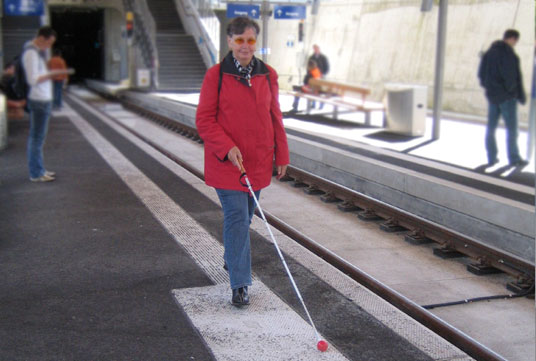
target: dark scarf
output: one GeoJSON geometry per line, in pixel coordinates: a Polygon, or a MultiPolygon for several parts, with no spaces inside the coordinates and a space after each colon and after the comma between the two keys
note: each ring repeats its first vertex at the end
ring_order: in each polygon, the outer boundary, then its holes
{"type": "Polygon", "coordinates": [[[253,57],[249,64],[245,68],[241,66],[240,62],[233,55],[232,57],[236,67],[237,67],[238,72],[247,80],[249,86],[251,87],[251,74],[253,70],[253,68],[255,64],[255,57],[253,57]]]}

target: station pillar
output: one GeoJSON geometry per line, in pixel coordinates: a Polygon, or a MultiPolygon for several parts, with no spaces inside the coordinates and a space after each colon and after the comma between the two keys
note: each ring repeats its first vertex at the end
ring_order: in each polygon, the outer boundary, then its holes
{"type": "Polygon", "coordinates": [[[7,125],[6,103],[6,97],[2,94],[0,94],[0,150],[2,150],[7,147],[8,123],[7,125]]]}

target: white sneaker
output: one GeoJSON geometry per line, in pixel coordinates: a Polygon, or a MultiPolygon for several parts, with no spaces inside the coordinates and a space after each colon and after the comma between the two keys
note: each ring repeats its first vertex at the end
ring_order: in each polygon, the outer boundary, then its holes
{"type": "Polygon", "coordinates": [[[56,172],[50,171],[45,171],[45,173],[44,174],[50,177],[54,177],[56,174],[56,172]]]}
{"type": "Polygon", "coordinates": [[[53,181],[56,179],[53,177],[45,174],[37,178],[30,178],[30,181],[35,182],[48,182],[53,181]]]}

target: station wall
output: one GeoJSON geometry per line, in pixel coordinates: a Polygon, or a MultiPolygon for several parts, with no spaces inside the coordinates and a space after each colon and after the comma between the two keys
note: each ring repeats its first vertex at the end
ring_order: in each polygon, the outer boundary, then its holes
{"type": "MultiPolygon", "coordinates": [[[[421,0],[321,0],[317,16],[312,14],[309,6],[305,24],[304,43],[298,43],[298,20],[270,20],[268,24],[268,45],[271,51],[267,61],[278,70],[280,87],[288,89],[294,84],[300,84],[304,75],[306,58],[312,53],[312,44],[318,44],[330,60],[330,71],[327,78],[365,85],[372,89],[372,99],[383,100],[386,83],[398,83],[428,85],[428,106],[433,107],[433,91],[438,13],[437,0],[431,12],[420,12],[421,0]]],[[[487,49],[494,40],[500,39],[507,28],[514,28],[520,31],[521,37],[515,49],[521,60],[525,91],[530,92],[535,41],[535,0],[449,0],[443,102],[443,110],[470,114],[485,115],[487,111],[487,103],[476,76],[481,53],[487,49]]],[[[528,105],[519,108],[521,123],[528,121],[528,105]]]]}

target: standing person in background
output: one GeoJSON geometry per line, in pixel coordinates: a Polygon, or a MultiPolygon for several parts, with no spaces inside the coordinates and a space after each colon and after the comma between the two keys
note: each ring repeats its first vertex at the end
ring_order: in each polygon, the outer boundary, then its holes
{"type": "Polygon", "coordinates": [[[53,76],[63,71],[59,70],[54,73],[49,72],[47,64],[47,54],[57,38],[56,32],[49,26],[44,26],[39,29],[36,37],[32,40],[25,44],[22,57],[22,62],[26,77],[26,80],[30,88],[27,101],[30,115],[30,130],[29,134],[27,152],[30,180],[34,182],[45,182],[54,181],[55,172],[45,170],[43,158],[43,148],[48,129],[48,125],[51,113],[52,101],[52,80],[53,76]]]}
{"type": "Polygon", "coordinates": [[[502,40],[495,41],[482,57],[478,72],[481,85],[485,88],[485,94],[488,101],[488,120],[485,141],[488,160],[488,165],[492,166],[499,162],[495,134],[501,114],[505,122],[507,134],[507,149],[510,166],[521,167],[525,166],[529,163],[520,157],[517,141],[518,132],[517,101],[525,105],[526,97],[523,85],[519,59],[513,50],[518,41],[520,36],[518,31],[510,29],[505,31],[502,40]]]}
{"type": "Polygon", "coordinates": [[[257,198],[261,190],[270,184],[274,160],[277,169],[278,179],[284,176],[289,162],[289,152],[278,99],[278,77],[276,71],[254,56],[257,38],[261,29],[256,22],[246,17],[237,17],[230,22],[227,28],[227,40],[230,50],[221,63],[214,66],[207,71],[202,86],[196,116],[196,123],[199,134],[204,141],[205,167],[205,183],[215,188],[221,203],[224,215],[223,226],[224,258],[229,275],[232,292],[231,302],[235,307],[249,304],[248,286],[252,284],[249,228],[255,207],[254,199],[240,182],[241,171],[239,166],[242,161],[257,198]]]}
{"type": "Polygon", "coordinates": [[[314,60],[318,66],[322,75],[322,78],[326,78],[325,77],[329,72],[329,63],[328,59],[325,55],[321,53],[320,48],[317,44],[313,45],[313,53],[309,58],[309,60],[314,60]]]}
{"type": "Polygon", "coordinates": [[[0,82],[0,91],[4,94],[6,98],[7,112],[8,119],[22,119],[24,116],[24,108],[26,104],[26,99],[18,99],[17,95],[13,89],[15,80],[14,76],[15,72],[15,66],[13,62],[7,64],[4,68],[0,82]]]}
{"type": "MultiPolygon", "coordinates": [[[[62,93],[64,85],[68,80],[68,76],[65,72],[64,74],[59,74],[52,77],[53,83],[53,109],[62,109],[62,93]]],[[[52,58],[49,60],[48,64],[49,70],[53,71],[56,70],[67,70],[67,66],[65,61],[62,57],[61,49],[54,49],[52,58]]]]}
{"type": "MultiPolygon", "coordinates": [[[[326,78],[325,77],[329,71],[329,63],[328,59],[325,55],[321,53],[320,48],[317,44],[313,44],[313,54],[309,57],[309,61],[313,60],[314,61],[315,61],[317,65],[320,70],[322,78],[326,78]]],[[[320,103],[319,109],[323,109],[324,103],[320,103]]],[[[315,108],[315,103],[313,100],[312,107],[315,108]]]]}

